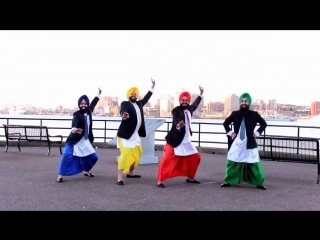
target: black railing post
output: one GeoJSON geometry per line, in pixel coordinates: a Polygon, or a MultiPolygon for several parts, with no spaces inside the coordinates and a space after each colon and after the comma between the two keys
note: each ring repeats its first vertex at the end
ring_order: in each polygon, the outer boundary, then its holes
{"type": "Polygon", "coordinates": [[[264,136],[263,141],[263,151],[265,151],[265,140],[266,134],[266,130],[265,128],[263,135],[264,136]]]}
{"type": "Polygon", "coordinates": [[[40,119],[40,126],[42,126],[42,119],[40,119]]]}
{"type": "Polygon", "coordinates": [[[104,143],[106,143],[106,130],[107,126],[106,128],[107,124],[107,120],[104,120],[104,143]]]}
{"type": "Polygon", "coordinates": [[[201,129],[201,123],[198,123],[198,147],[200,147],[200,143],[201,139],[200,135],[201,129]]]}
{"type": "Polygon", "coordinates": [[[299,144],[300,132],[300,128],[298,125],[298,128],[297,139],[298,137],[297,142],[297,154],[299,154],[299,144]]]}
{"type": "Polygon", "coordinates": [[[270,156],[273,161],[272,146],[273,148],[272,141],[273,139],[272,138],[268,139],[270,140],[270,156]]]}
{"type": "Polygon", "coordinates": [[[319,147],[319,142],[318,140],[316,144],[317,146],[317,155],[316,153],[317,157],[318,169],[317,184],[319,184],[320,180],[320,165],[319,150],[320,152],[319,147]]]}

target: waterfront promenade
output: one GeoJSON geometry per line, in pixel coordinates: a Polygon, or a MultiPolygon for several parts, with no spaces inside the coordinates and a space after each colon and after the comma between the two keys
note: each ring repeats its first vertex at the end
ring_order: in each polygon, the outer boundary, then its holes
{"type": "MultiPolygon", "coordinates": [[[[195,178],[203,183],[196,185],[186,183],[184,177],[167,180],[164,189],[156,187],[156,180],[158,164],[148,164],[139,166],[135,173],[143,175],[141,179],[125,179],[126,186],[116,186],[116,171],[117,167],[116,158],[119,153],[119,149],[97,148],[99,160],[92,171],[97,177],[88,179],[81,174],[73,177],[65,177],[65,183],[56,183],[58,165],[60,158],[59,150],[55,147],[51,149],[51,156],[46,156],[47,147],[23,147],[19,153],[17,147],[9,147],[9,152],[5,154],[5,147],[0,145],[0,166],[1,170],[0,179],[0,210],[25,210],[38,211],[42,210],[85,211],[106,211],[121,210],[128,211],[141,210],[146,211],[199,210],[214,211],[239,210],[244,211],[265,210],[269,211],[280,210],[320,210],[320,185],[316,185],[317,165],[313,164],[288,163],[263,161],[266,178],[266,191],[257,189],[245,183],[229,188],[218,187],[223,180],[225,163],[225,155],[201,153],[202,160],[195,178]]],[[[155,155],[161,159],[162,151],[155,151],[155,155]]]]}

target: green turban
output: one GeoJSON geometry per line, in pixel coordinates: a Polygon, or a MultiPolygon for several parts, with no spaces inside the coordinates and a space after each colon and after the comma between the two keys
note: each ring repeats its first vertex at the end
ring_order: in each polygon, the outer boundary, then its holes
{"type": "Polygon", "coordinates": [[[251,97],[249,93],[244,93],[240,96],[239,101],[240,104],[242,100],[244,98],[248,99],[247,100],[249,105],[250,105],[252,100],[251,101],[251,97]]]}

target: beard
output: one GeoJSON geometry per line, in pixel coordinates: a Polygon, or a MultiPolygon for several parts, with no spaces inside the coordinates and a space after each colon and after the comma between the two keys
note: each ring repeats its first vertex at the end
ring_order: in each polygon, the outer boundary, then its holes
{"type": "Polygon", "coordinates": [[[130,102],[135,103],[136,102],[136,98],[135,97],[131,97],[129,98],[130,102]]]}
{"type": "Polygon", "coordinates": [[[187,109],[189,106],[189,104],[187,103],[181,103],[180,105],[183,110],[187,109]]]}
{"type": "Polygon", "coordinates": [[[240,107],[240,111],[243,115],[247,113],[249,110],[249,105],[245,104],[241,104],[240,107]]]}
{"type": "Polygon", "coordinates": [[[86,113],[87,111],[87,107],[80,107],[80,112],[82,113],[86,113]]]}

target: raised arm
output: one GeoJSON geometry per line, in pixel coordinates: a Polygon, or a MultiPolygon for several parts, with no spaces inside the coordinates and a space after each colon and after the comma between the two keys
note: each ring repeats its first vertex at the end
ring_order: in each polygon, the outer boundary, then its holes
{"type": "Polygon", "coordinates": [[[149,89],[148,93],[144,96],[145,97],[138,102],[141,102],[142,106],[143,106],[148,102],[152,95],[154,91],[155,84],[155,80],[151,78],[152,86],[150,90],[149,89]]]}
{"type": "Polygon", "coordinates": [[[102,90],[99,88],[98,91],[99,91],[97,96],[92,100],[90,104],[89,109],[93,112],[94,109],[96,105],[99,101],[100,99],[102,90]]]}
{"type": "Polygon", "coordinates": [[[203,91],[204,91],[203,87],[199,86],[200,92],[199,96],[195,99],[195,100],[190,106],[190,108],[192,112],[196,110],[198,107],[202,99],[203,91]]]}
{"type": "Polygon", "coordinates": [[[202,99],[202,97],[200,94],[190,106],[192,112],[195,111],[198,107],[202,99]]]}

